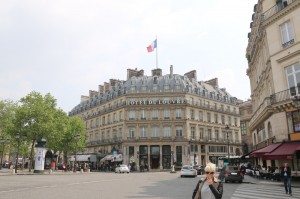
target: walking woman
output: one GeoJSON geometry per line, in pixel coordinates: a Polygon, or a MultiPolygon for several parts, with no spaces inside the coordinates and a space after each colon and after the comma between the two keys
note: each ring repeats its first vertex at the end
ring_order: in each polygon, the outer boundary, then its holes
{"type": "Polygon", "coordinates": [[[284,165],[281,170],[281,174],[284,180],[284,183],[286,194],[290,194],[290,196],[292,196],[291,183],[291,169],[288,164],[289,163],[284,163],[284,165]]]}
{"type": "Polygon", "coordinates": [[[206,178],[203,180],[199,180],[193,193],[193,199],[221,199],[223,194],[223,185],[222,181],[220,181],[214,176],[216,171],[216,165],[212,163],[208,163],[205,168],[206,178]]]}

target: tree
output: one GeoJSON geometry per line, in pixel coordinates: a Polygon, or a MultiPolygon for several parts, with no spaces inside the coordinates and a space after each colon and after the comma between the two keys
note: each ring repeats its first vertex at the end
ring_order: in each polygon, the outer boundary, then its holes
{"type": "Polygon", "coordinates": [[[28,141],[31,142],[31,146],[29,167],[29,171],[31,171],[32,161],[34,156],[33,155],[35,143],[40,139],[44,137],[47,141],[47,138],[51,138],[53,132],[55,132],[55,122],[56,118],[55,118],[57,110],[56,107],[56,101],[49,93],[43,96],[38,92],[33,91],[23,98],[20,99],[20,106],[16,110],[16,116],[14,120],[14,130],[12,133],[18,132],[22,132],[26,136],[28,141]]]}
{"type": "Polygon", "coordinates": [[[80,151],[83,151],[86,141],[86,134],[84,122],[80,117],[69,117],[68,126],[67,124],[67,129],[66,133],[65,133],[61,143],[62,143],[61,150],[64,154],[64,159],[66,164],[66,162],[67,158],[70,153],[74,154],[80,151]],[[77,140],[76,141],[76,136],[79,139],[77,140]]]}
{"type": "MultiPolygon", "coordinates": [[[[10,129],[13,127],[13,119],[15,116],[15,112],[17,105],[16,103],[11,100],[0,100],[0,132],[1,146],[0,151],[2,152],[1,155],[1,163],[3,158],[6,151],[11,151],[11,148],[14,146],[10,144],[9,144],[11,140],[9,133],[10,129]]],[[[1,164],[0,167],[2,166],[1,164]]]]}

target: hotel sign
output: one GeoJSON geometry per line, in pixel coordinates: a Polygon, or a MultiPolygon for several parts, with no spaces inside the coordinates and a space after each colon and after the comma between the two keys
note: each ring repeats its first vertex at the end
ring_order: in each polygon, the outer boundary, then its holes
{"type": "Polygon", "coordinates": [[[174,104],[185,104],[186,102],[186,100],[183,100],[179,99],[177,100],[142,100],[128,101],[127,104],[130,105],[154,105],[158,104],[156,105],[174,104]]]}

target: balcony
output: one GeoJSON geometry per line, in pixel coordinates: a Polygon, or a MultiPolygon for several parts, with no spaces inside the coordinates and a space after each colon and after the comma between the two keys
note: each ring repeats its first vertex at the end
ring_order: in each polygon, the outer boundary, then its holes
{"type": "Polygon", "coordinates": [[[264,21],[268,19],[278,13],[283,10],[291,4],[297,1],[298,0],[285,0],[280,2],[279,2],[268,10],[262,14],[263,18],[263,22],[264,21]]]}

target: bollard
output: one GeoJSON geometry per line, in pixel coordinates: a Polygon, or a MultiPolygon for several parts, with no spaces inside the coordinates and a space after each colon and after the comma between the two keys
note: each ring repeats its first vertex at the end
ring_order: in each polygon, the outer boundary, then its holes
{"type": "Polygon", "coordinates": [[[90,173],[90,169],[87,169],[87,172],[90,173]]]}
{"type": "Polygon", "coordinates": [[[83,169],[81,169],[80,172],[83,173],[83,169]]]}
{"type": "Polygon", "coordinates": [[[12,169],[12,174],[15,174],[15,169],[12,169]]]}
{"type": "Polygon", "coordinates": [[[51,173],[53,172],[51,168],[49,171],[49,174],[53,174],[51,173]]]}

